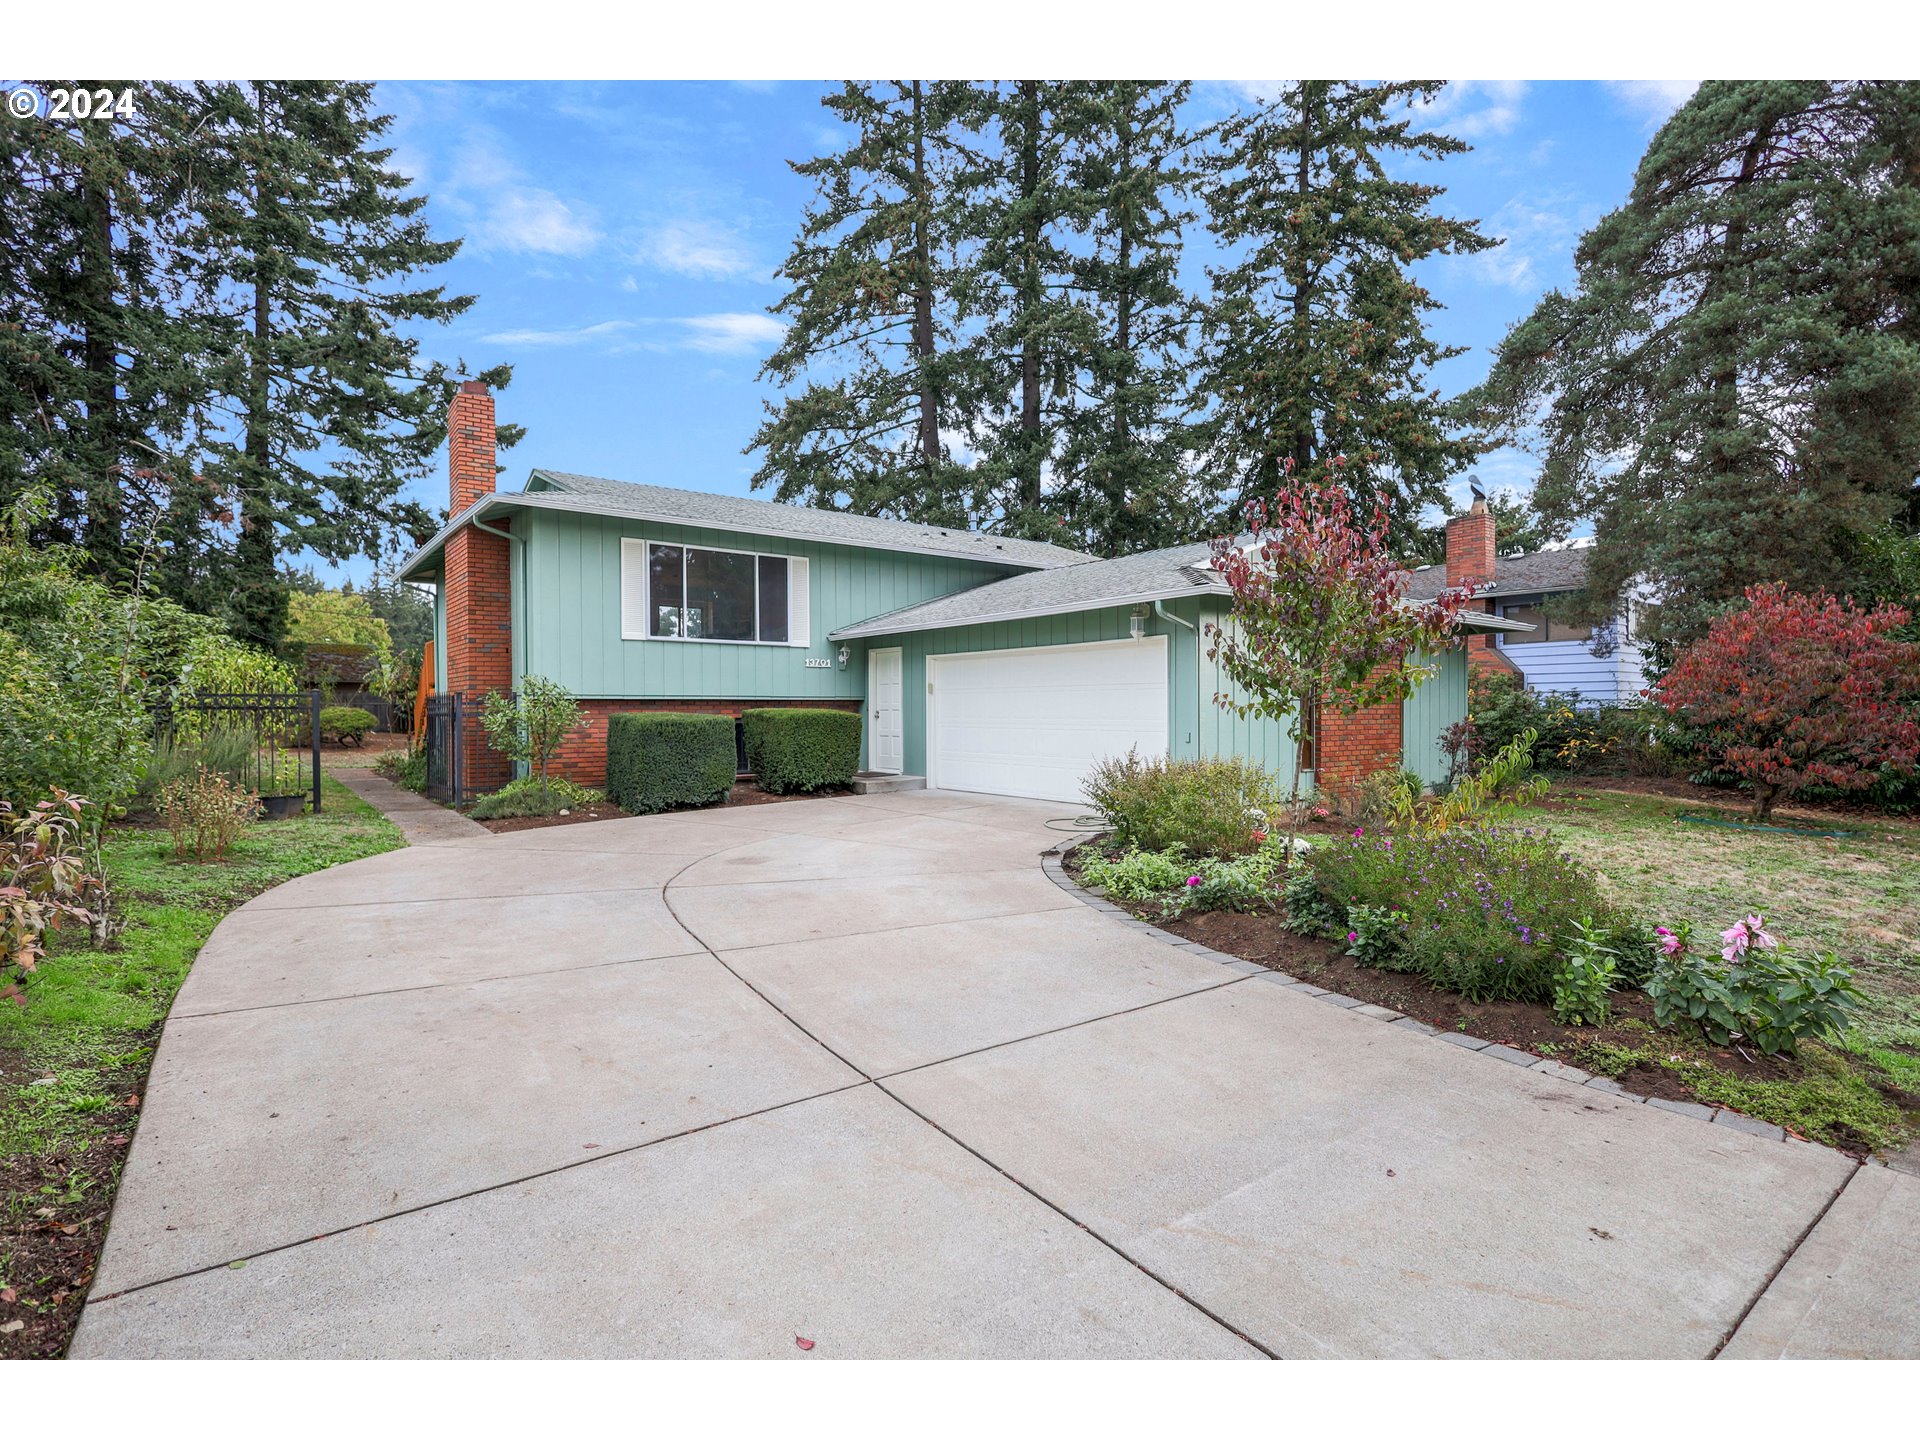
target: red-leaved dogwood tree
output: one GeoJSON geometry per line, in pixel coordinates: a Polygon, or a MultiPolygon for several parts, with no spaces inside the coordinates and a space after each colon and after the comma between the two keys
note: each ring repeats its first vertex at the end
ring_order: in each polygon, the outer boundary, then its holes
{"type": "Polygon", "coordinates": [[[1850,791],[1870,787],[1884,765],[1909,770],[1920,760],[1920,730],[1915,707],[1920,698],[1920,646],[1891,634],[1909,620],[1908,612],[1889,603],[1867,610],[1823,592],[1803,595],[1776,583],[1747,588],[1745,608],[1718,617],[1654,687],[1653,696],[1672,714],[1705,732],[1714,759],[1753,786],[1753,818],[1765,821],[1777,800],[1815,782],[1850,791]]]}
{"type": "MultiPolygon", "coordinates": [[[[1285,724],[1297,749],[1314,717],[1330,707],[1345,714],[1406,697],[1437,668],[1417,657],[1435,653],[1450,641],[1457,617],[1471,598],[1472,586],[1450,590],[1434,601],[1416,605],[1406,599],[1412,573],[1393,559],[1387,547],[1388,513],[1381,506],[1362,522],[1345,490],[1332,483],[1287,486],[1271,504],[1250,501],[1245,511],[1251,537],[1222,537],[1212,542],[1212,564],[1234,594],[1227,625],[1208,624],[1209,653],[1240,693],[1216,693],[1214,703],[1243,717],[1256,715],[1285,724]]],[[[1300,776],[1296,765],[1290,816],[1298,815],[1300,776]]],[[[1291,862],[1296,820],[1289,818],[1287,862],[1291,862]]]]}

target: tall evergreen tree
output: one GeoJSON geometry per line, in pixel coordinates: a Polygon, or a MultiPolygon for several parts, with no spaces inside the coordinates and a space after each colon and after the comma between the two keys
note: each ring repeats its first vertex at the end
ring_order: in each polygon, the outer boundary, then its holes
{"type": "MultiPolygon", "coordinates": [[[[432,516],[399,496],[405,483],[427,472],[457,377],[441,362],[422,363],[416,325],[450,320],[474,303],[418,278],[453,255],[461,242],[433,239],[421,214],[426,197],[406,194],[408,180],[388,167],[391,151],[378,143],[390,120],[373,109],[370,84],[258,81],[169,88],[164,106],[195,134],[192,215],[182,251],[198,304],[223,318],[223,341],[210,355],[206,378],[223,431],[208,438],[208,480],[238,503],[228,622],[237,635],[271,647],[284,633],[287,590],[276,560],[282,551],[305,548],[330,561],[377,552],[395,530],[420,534],[431,528],[432,516]]],[[[511,371],[501,366],[479,377],[503,387],[511,371]]],[[[500,443],[513,444],[520,431],[502,426],[500,443]]]]}
{"type": "Polygon", "coordinates": [[[124,581],[138,562],[132,551],[170,502],[167,491],[192,468],[178,456],[195,407],[189,360],[205,339],[193,316],[181,313],[166,259],[182,139],[154,121],[148,106],[155,88],[138,81],[47,81],[41,87],[132,94],[131,115],[104,114],[83,119],[9,119],[0,125],[0,284],[5,310],[0,331],[0,502],[41,487],[53,498],[36,539],[75,546],[94,573],[109,581],[124,581]]]}
{"type": "Polygon", "coordinates": [[[1913,82],[1708,82],[1666,123],[1641,161],[1629,200],[1581,239],[1573,294],[1551,293],[1505,339],[1488,382],[1467,400],[1481,407],[1494,436],[1532,441],[1544,460],[1535,502],[1550,519],[1591,518],[1596,536],[1585,609],[1606,614],[1637,575],[1661,590],[1657,639],[1667,644],[1695,637],[1750,584],[1780,579],[1799,589],[1854,589],[1874,536],[1904,509],[1920,466],[1920,85],[1913,82]]]}
{"type": "Polygon", "coordinates": [[[773,309],[789,322],[784,340],[760,372],[784,388],[803,382],[769,409],[748,450],[763,455],[752,481],[786,501],[939,523],[970,524],[974,511],[966,470],[953,461],[944,432],[961,431],[951,299],[954,250],[959,242],[952,175],[960,160],[954,144],[955,113],[967,102],[966,87],[942,81],[847,82],[822,103],[857,134],[843,150],[792,165],[818,187],[792,251],[779,272],[790,288],[773,309]]]}
{"type": "Polygon", "coordinates": [[[1441,83],[1308,81],[1289,84],[1277,100],[1226,125],[1207,198],[1211,228],[1234,256],[1216,269],[1194,392],[1208,407],[1206,454],[1215,472],[1238,488],[1240,501],[1270,496],[1286,485],[1334,478],[1364,505],[1386,504],[1397,537],[1417,527],[1420,509],[1443,498],[1445,479],[1478,453],[1473,439],[1457,431],[1427,377],[1432,365],[1459,352],[1428,337],[1424,316],[1438,305],[1408,271],[1411,264],[1439,253],[1473,253],[1499,243],[1481,234],[1476,221],[1453,219],[1434,210],[1442,187],[1395,177],[1388,167],[1457,154],[1469,148],[1457,139],[1418,128],[1418,108],[1439,94],[1441,83]]]}
{"type": "Polygon", "coordinates": [[[1189,83],[1118,81],[1083,86],[1077,96],[1076,143],[1068,158],[1068,184],[1081,200],[1088,243],[1074,252],[1067,265],[1067,289],[1088,317],[1086,346],[1058,421],[1053,509],[1074,543],[1106,556],[1187,542],[1201,536],[1212,496],[1188,456],[1187,403],[1189,342],[1198,307],[1179,279],[1183,226],[1194,217],[1183,205],[1195,176],[1188,155],[1194,140],[1179,121],[1189,83]]]}
{"type": "Polygon", "coordinates": [[[962,349],[963,381],[974,425],[969,440],[977,453],[975,488],[999,529],[1034,538],[1055,538],[1060,522],[1042,506],[1058,431],[1058,414],[1094,338],[1089,315],[1068,289],[1071,233],[1086,226],[1086,202],[1068,168],[1084,115],[1085,84],[1028,80],[969,87],[960,115],[966,161],[954,178],[965,245],[953,285],[958,320],[969,327],[962,349]]]}

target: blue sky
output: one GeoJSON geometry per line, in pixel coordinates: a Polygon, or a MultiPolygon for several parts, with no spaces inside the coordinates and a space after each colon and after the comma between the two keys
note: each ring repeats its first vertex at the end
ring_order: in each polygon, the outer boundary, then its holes
{"type": "MultiPolygon", "coordinates": [[[[818,100],[827,87],[806,83],[443,83],[383,83],[375,98],[394,118],[395,165],[431,197],[426,213],[436,232],[467,239],[443,276],[450,289],[479,297],[467,315],[426,337],[429,353],[478,367],[511,361],[516,380],[500,398],[501,417],[527,426],[527,439],[508,456],[503,484],[514,489],[532,465],[744,495],[755,463],[742,452],[772,391],[755,377],[779,330],[765,308],[780,295],[772,274],[789,247],[811,188],[787,166],[845,138],[818,100]]],[[[1450,211],[1477,218],[1506,244],[1476,257],[1430,261],[1423,279],[1445,307],[1432,322],[1440,339],[1469,348],[1434,377],[1447,394],[1477,382],[1502,334],[1548,288],[1569,282],[1577,237],[1623,198],[1650,135],[1691,89],[1686,82],[1498,82],[1456,83],[1437,105],[1433,124],[1473,143],[1474,151],[1435,167],[1450,211]]],[[[1195,121],[1211,120],[1267,86],[1198,83],[1191,106],[1195,121]]],[[[1531,462],[1515,451],[1487,457],[1479,471],[1492,484],[1526,484],[1531,462]]],[[[444,469],[416,487],[419,499],[445,505],[444,469]]],[[[1198,274],[1208,240],[1196,224],[1189,262],[1198,274]]]]}

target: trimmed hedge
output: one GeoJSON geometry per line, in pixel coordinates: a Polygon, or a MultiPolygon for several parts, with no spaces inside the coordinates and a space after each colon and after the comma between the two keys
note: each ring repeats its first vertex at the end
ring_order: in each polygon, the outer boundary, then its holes
{"type": "Polygon", "coordinates": [[[606,783],[607,798],[631,814],[648,814],[679,806],[701,806],[725,801],[732,787],[736,770],[735,722],[727,716],[664,712],[613,714],[608,721],[606,783]]]}
{"type": "Polygon", "coordinates": [[[330,706],[321,710],[319,720],[323,738],[333,738],[343,744],[358,745],[364,740],[365,735],[375,729],[377,722],[375,715],[363,708],[351,706],[330,706]]]}
{"type": "Polygon", "coordinates": [[[857,768],[861,736],[861,715],[839,710],[803,708],[748,709],[743,715],[747,764],[762,788],[772,793],[804,792],[849,784],[857,768]]]}

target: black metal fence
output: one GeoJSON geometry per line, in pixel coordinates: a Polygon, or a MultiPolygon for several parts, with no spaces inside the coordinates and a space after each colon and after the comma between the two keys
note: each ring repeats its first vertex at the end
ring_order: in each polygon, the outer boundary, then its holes
{"type": "Polygon", "coordinates": [[[424,721],[423,748],[426,764],[425,795],[459,809],[466,799],[463,770],[465,732],[475,710],[460,694],[432,694],[426,700],[424,721]]]}
{"type": "Polygon", "coordinates": [[[273,813],[292,801],[310,799],[316,813],[322,808],[319,713],[322,707],[319,690],[297,691],[204,693],[173,698],[155,712],[156,764],[203,765],[258,793],[273,813]]]}

